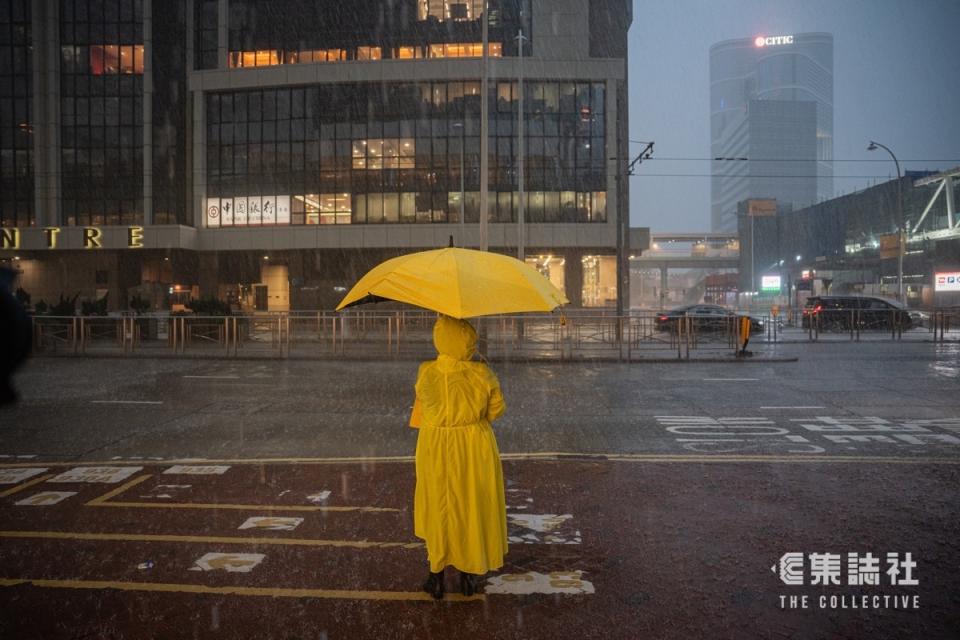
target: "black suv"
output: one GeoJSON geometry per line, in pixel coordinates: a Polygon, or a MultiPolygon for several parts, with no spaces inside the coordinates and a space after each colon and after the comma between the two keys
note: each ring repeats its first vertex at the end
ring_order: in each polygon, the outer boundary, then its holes
{"type": "Polygon", "coordinates": [[[803,310],[802,324],[803,328],[809,328],[812,322],[817,322],[821,330],[845,331],[857,326],[862,330],[890,330],[898,326],[905,330],[912,328],[913,319],[907,307],[902,303],[892,299],[874,296],[848,295],[823,295],[808,298],[803,310]]]}

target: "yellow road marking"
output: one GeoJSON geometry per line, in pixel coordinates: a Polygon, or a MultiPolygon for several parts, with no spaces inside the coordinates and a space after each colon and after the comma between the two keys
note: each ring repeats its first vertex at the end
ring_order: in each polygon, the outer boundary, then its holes
{"type": "MultiPolygon", "coordinates": [[[[413,591],[383,591],[337,590],[302,588],[288,588],[225,586],[219,587],[190,584],[108,581],[37,579],[24,578],[22,579],[0,579],[0,586],[30,585],[43,588],[74,589],[91,589],[95,590],[112,589],[127,591],[249,596],[256,597],[310,598],[325,599],[399,601],[434,601],[428,593],[413,591]]],[[[486,600],[483,594],[467,597],[460,594],[448,594],[444,599],[451,602],[468,602],[486,600]]]]}
{"type": "Polygon", "coordinates": [[[205,509],[248,510],[264,512],[290,511],[297,512],[350,512],[373,513],[401,513],[401,509],[395,508],[364,506],[330,506],[308,505],[268,505],[246,504],[216,503],[162,503],[131,501],[111,501],[112,498],[122,494],[131,488],[150,478],[152,474],[147,474],[138,477],[86,503],[86,506],[101,507],[133,508],[172,509],[205,509]]]}
{"type": "MultiPolygon", "coordinates": [[[[533,452],[529,453],[501,453],[501,459],[505,461],[592,461],[675,462],[834,462],[945,464],[952,465],[960,464],[960,457],[940,457],[825,455],[799,453],[788,456],[780,454],[648,454],[557,452],[533,452]]],[[[412,456],[385,456],[383,457],[288,458],[209,459],[201,461],[206,464],[259,465],[323,465],[381,463],[412,463],[416,459],[412,456]]],[[[197,459],[171,459],[162,461],[144,460],[122,460],[75,462],[56,462],[0,463],[0,469],[33,467],[40,463],[48,467],[157,465],[164,466],[176,464],[198,464],[197,459]]]]}
{"type": "Polygon", "coordinates": [[[90,541],[201,543],[320,547],[337,547],[363,549],[388,548],[419,549],[425,545],[421,542],[393,542],[286,538],[226,536],[208,536],[148,534],[106,533],[58,531],[0,531],[0,538],[23,539],[81,540],[90,541]]]}
{"type": "Polygon", "coordinates": [[[4,491],[0,493],[0,499],[17,493],[32,486],[43,482],[53,477],[53,473],[48,475],[42,475],[20,484],[4,491]]]}
{"type": "Polygon", "coordinates": [[[99,506],[106,501],[113,497],[121,494],[134,486],[141,483],[150,478],[153,474],[146,474],[137,477],[123,484],[100,496],[93,499],[86,503],[86,506],[99,506]]]}

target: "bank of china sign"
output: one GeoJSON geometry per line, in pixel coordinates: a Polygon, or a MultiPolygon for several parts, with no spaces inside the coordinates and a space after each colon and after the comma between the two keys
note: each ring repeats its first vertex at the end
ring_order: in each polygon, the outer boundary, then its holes
{"type": "Polygon", "coordinates": [[[244,197],[232,198],[208,198],[206,209],[206,227],[237,227],[271,225],[290,225],[290,195],[275,196],[244,197]]]}
{"type": "Polygon", "coordinates": [[[920,609],[919,596],[910,589],[920,586],[916,575],[917,563],[912,553],[890,552],[876,555],[870,552],[821,553],[787,552],[771,568],[772,572],[779,575],[781,582],[791,588],[789,593],[779,594],[780,609],[920,609]],[[820,587],[816,594],[798,593],[793,587],[820,587]],[[830,587],[857,587],[857,592],[830,592],[830,587]]]}
{"type": "Polygon", "coordinates": [[[755,40],[755,46],[760,47],[794,44],[794,35],[786,35],[784,36],[758,36],[755,40]]]}

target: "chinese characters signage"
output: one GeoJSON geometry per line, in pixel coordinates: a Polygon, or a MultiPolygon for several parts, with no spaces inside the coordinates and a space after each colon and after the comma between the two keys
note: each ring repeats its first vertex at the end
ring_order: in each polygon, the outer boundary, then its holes
{"type": "Polygon", "coordinates": [[[290,225],[290,195],[281,195],[279,196],[258,196],[231,198],[208,198],[206,210],[206,226],[210,228],[285,225],[290,225]]]}

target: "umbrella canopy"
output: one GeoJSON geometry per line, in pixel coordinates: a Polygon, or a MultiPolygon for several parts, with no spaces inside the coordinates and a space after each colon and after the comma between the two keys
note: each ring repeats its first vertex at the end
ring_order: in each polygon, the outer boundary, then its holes
{"type": "Polygon", "coordinates": [[[337,311],[358,304],[388,300],[407,303],[457,318],[521,312],[547,312],[569,302],[563,294],[535,269],[514,258],[494,253],[452,247],[400,256],[386,261],[372,269],[355,285],[338,306],[337,311]]]}

